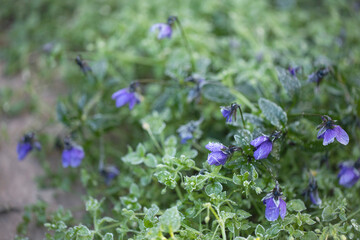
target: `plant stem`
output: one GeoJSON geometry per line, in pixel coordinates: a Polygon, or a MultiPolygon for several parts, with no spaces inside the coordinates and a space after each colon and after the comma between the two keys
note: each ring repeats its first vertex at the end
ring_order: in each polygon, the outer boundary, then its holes
{"type": "Polygon", "coordinates": [[[210,209],[210,210],[213,214],[219,223],[222,233],[222,236],[224,240],[226,240],[225,224],[225,223],[219,216],[215,211],[209,202],[208,204],[205,205],[210,209]]]}
{"type": "Polygon", "coordinates": [[[175,19],[175,20],[180,30],[183,41],[184,39],[184,44],[187,51],[189,55],[191,63],[192,72],[195,72],[195,61],[193,57],[192,51],[188,40],[184,30],[180,21],[177,16],[175,19]]]}

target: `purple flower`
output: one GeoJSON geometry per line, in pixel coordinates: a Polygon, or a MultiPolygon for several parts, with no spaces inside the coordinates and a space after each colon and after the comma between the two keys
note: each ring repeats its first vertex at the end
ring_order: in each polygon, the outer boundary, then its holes
{"type": "Polygon", "coordinates": [[[261,136],[257,138],[253,140],[252,140],[250,144],[255,147],[254,156],[255,159],[257,160],[267,158],[270,153],[272,150],[272,141],[266,136],[261,136]]]}
{"type": "Polygon", "coordinates": [[[208,154],[207,162],[208,160],[209,165],[217,165],[215,166],[223,165],[225,164],[229,156],[229,154],[225,152],[228,148],[222,144],[220,143],[215,143],[209,142],[205,147],[212,152],[208,154]]]}
{"type": "Polygon", "coordinates": [[[288,70],[290,74],[294,77],[296,77],[296,74],[299,72],[300,68],[301,67],[289,67],[288,70]]]}
{"type": "Polygon", "coordinates": [[[101,175],[105,178],[105,182],[108,186],[112,180],[117,176],[118,176],[120,172],[116,167],[111,165],[112,166],[108,166],[100,170],[101,175]]]}
{"type": "Polygon", "coordinates": [[[317,83],[316,84],[317,86],[317,88],[323,79],[330,71],[328,68],[322,68],[324,69],[319,69],[319,70],[313,73],[308,76],[308,80],[306,81],[311,82],[317,83]]]}
{"type": "Polygon", "coordinates": [[[201,95],[201,91],[202,87],[206,84],[206,81],[202,78],[198,76],[191,76],[187,78],[186,81],[195,83],[197,85],[190,89],[187,98],[187,102],[191,102],[195,100],[198,103],[200,99],[201,95]]]}
{"type": "Polygon", "coordinates": [[[233,103],[229,106],[221,106],[221,112],[224,118],[225,116],[226,120],[227,123],[232,122],[233,115],[236,122],[236,115],[237,109],[240,109],[240,105],[236,104],[237,103],[233,103]]]}
{"type": "Polygon", "coordinates": [[[121,107],[126,104],[128,103],[129,105],[129,109],[132,110],[135,105],[136,104],[140,103],[140,99],[137,93],[136,94],[136,89],[137,83],[133,83],[127,88],[125,88],[118,91],[113,94],[112,97],[116,102],[116,107],[121,107]]]}
{"type": "Polygon", "coordinates": [[[339,180],[339,184],[344,186],[345,187],[349,188],[353,186],[360,178],[359,167],[360,169],[360,158],[355,164],[352,162],[345,162],[339,165],[340,169],[340,171],[338,175],[339,180]]]}
{"type": "Polygon", "coordinates": [[[18,142],[17,147],[18,160],[23,160],[27,155],[29,152],[33,150],[33,148],[34,148],[40,151],[41,149],[41,145],[35,138],[35,134],[31,132],[26,134],[22,137],[22,139],[18,142]]]}
{"type": "Polygon", "coordinates": [[[323,123],[318,126],[317,129],[320,129],[317,135],[318,140],[319,139],[323,138],[323,145],[325,146],[333,142],[334,142],[335,138],[336,138],[338,142],[346,146],[349,142],[349,137],[347,133],[338,125],[333,124],[337,121],[335,121],[331,120],[331,118],[327,116],[323,116],[322,119],[323,119],[323,123]]]}
{"type": "Polygon", "coordinates": [[[169,38],[171,38],[172,34],[172,28],[170,24],[164,23],[156,23],[158,24],[154,24],[150,29],[151,32],[158,31],[158,39],[169,38]]]}
{"type": "Polygon", "coordinates": [[[276,185],[272,192],[266,195],[262,200],[263,202],[266,206],[265,212],[265,216],[268,221],[274,221],[278,219],[279,215],[283,220],[286,214],[286,204],[284,200],[280,197],[282,194],[281,190],[278,185],[278,183],[276,183],[276,185]]]}
{"type": "Polygon", "coordinates": [[[62,164],[64,168],[68,168],[66,167],[70,166],[74,168],[74,167],[78,167],[81,163],[82,159],[84,158],[85,154],[82,147],[74,144],[71,141],[69,138],[65,138],[64,143],[65,147],[62,154],[62,164]]]}
{"type": "Polygon", "coordinates": [[[321,205],[322,201],[319,196],[317,183],[316,180],[312,174],[309,180],[309,184],[307,188],[303,194],[305,195],[305,199],[310,198],[311,202],[316,205],[321,205]]]}
{"type": "Polygon", "coordinates": [[[197,121],[191,121],[188,123],[179,127],[177,131],[178,132],[181,139],[181,143],[184,144],[189,140],[193,138],[195,132],[195,135],[200,135],[201,133],[200,129],[199,131],[199,126],[202,121],[202,119],[201,119],[197,121]]]}

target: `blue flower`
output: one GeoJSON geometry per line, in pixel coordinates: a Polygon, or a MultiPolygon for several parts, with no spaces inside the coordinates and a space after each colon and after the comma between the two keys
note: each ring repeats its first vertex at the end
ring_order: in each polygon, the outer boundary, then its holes
{"type": "Polygon", "coordinates": [[[324,69],[319,69],[319,70],[313,73],[308,76],[308,80],[306,81],[311,82],[317,83],[316,84],[318,87],[319,85],[323,79],[330,71],[328,68],[322,68],[324,69]]]}
{"type": "Polygon", "coordinates": [[[319,139],[323,139],[323,145],[325,146],[333,142],[334,142],[335,138],[336,138],[338,142],[346,146],[349,142],[349,137],[347,133],[338,125],[333,124],[337,121],[335,121],[331,120],[331,118],[327,116],[323,116],[322,119],[323,119],[323,123],[318,126],[317,129],[320,129],[317,135],[318,140],[319,139]]]}
{"type": "Polygon", "coordinates": [[[68,168],[66,167],[70,166],[74,168],[74,167],[78,167],[81,163],[81,162],[85,155],[83,148],[80,146],[76,145],[69,140],[71,139],[66,138],[64,141],[65,148],[64,149],[62,155],[62,164],[64,168],[68,168]]]}
{"type": "Polygon", "coordinates": [[[23,160],[27,155],[29,152],[33,150],[33,148],[34,148],[40,151],[41,149],[41,144],[37,141],[35,139],[35,134],[31,132],[26,134],[22,137],[22,139],[18,142],[17,147],[18,160],[23,160]]]}
{"type": "Polygon", "coordinates": [[[158,31],[158,39],[169,38],[171,38],[172,34],[172,28],[170,24],[164,23],[156,23],[158,24],[154,24],[150,29],[151,32],[158,31]]]}
{"type": "Polygon", "coordinates": [[[190,89],[187,98],[187,102],[191,102],[195,100],[197,102],[201,101],[200,100],[201,94],[201,90],[202,88],[206,83],[205,79],[202,78],[198,76],[190,76],[190,77],[186,79],[186,81],[195,83],[197,85],[190,89]]]}
{"type": "Polygon", "coordinates": [[[278,185],[278,183],[276,183],[276,185],[272,192],[265,196],[262,200],[263,202],[266,206],[265,212],[265,216],[268,221],[274,221],[278,219],[279,215],[283,219],[285,218],[286,212],[286,205],[285,201],[281,198],[282,194],[281,190],[278,185]]]}
{"type": "Polygon", "coordinates": [[[340,171],[338,175],[339,180],[339,184],[345,187],[349,188],[353,186],[360,178],[360,174],[359,170],[360,166],[360,158],[355,164],[352,162],[345,162],[339,165],[340,169],[340,171]]]}
{"type": "Polygon", "coordinates": [[[112,99],[116,101],[116,107],[121,107],[126,104],[128,103],[129,105],[129,109],[132,110],[135,105],[136,104],[140,103],[140,99],[136,91],[136,89],[137,83],[132,83],[130,86],[130,87],[122,89],[116,92],[112,95],[112,99]]]}
{"type": "Polygon", "coordinates": [[[289,67],[288,70],[290,74],[294,77],[296,77],[296,74],[299,72],[300,68],[301,67],[289,67]]]}
{"type": "Polygon", "coordinates": [[[119,175],[120,171],[114,166],[110,165],[112,166],[108,166],[100,170],[101,175],[105,178],[105,182],[108,186],[112,180],[119,175]]]}
{"type": "Polygon", "coordinates": [[[226,120],[227,123],[232,122],[232,117],[234,116],[236,122],[236,115],[237,109],[240,109],[240,105],[236,104],[237,103],[233,103],[229,106],[221,106],[221,112],[224,118],[225,116],[226,120]]]}
{"type": "Polygon", "coordinates": [[[191,121],[188,123],[179,127],[177,131],[178,132],[181,139],[181,143],[184,144],[189,140],[193,138],[195,134],[195,135],[200,135],[201,133],[200,129],[199,131],[199,126],[202,121],[202,119],[201,119],[197,121],[191,121]],[[195,133],[198,133],[196,134],[195,133]]]}
{"type": "Polygon", "coordinates": [[[316,205],[321,205],[322,201],[319,196],[317,183],[316,180],[313,175],[311,175],[309,180],[309,184],[307,188],[304,193],[306,199],[309,197],[312,203],[316,205]]]}
{"type": "Polygon", "coordinates": [[[230,154],[226,153],[226,150],[229,149],[222,144],[220,143],[215,143],[209,142],[205,147],[212,152],[208,154],[207,162],[208,160],[209,165],[217,165],[215,166],[223,165],[225,164],[230,154]]]}
{"type": "Polygon", "coordinates": [[[272,150],[272,141],[266,136],[261,136],[257,138],[253,140],[252,140],[250,144],[255,147],[254,156],[254,157],[256,160],[263,159],[267,158],[270,153],[272,150]]]}

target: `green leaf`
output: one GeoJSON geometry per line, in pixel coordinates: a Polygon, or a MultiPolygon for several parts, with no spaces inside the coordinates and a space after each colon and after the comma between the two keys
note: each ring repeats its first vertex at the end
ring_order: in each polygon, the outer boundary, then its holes
{"type": "Polygon", "coordinates": [[[300,212],[306,209],[305,205],[302,200],[299,199],[295,199],[290,201],[287,203],[287,209],[290,211],[295,211],[300,212]]]}
{"type": "Polygon", "coordinates": [[[266,99],[262,98],[260,98],[258,103],[259,103],[260,108],[266,119],[273,125],[279,128],[280,128],[286,125],[287,121],[287,116],[286,112],[282,111],[284,110],[276,104],[266,99]]]}
{"type": "Polygon", "coordinates": [[[102,199],[100,202],[96,199],[95,199],[90,196],[88,200],[86,202],[86,211],[93,212],[97,211],[99,209],[102,202],[102,199]]]}
{"type": "Polygon", "coordinates": [[[250,145],[250,143],[252,140],[252,135],[250,131],[245,129],[242,129],[238,131],[239,133],[239,135],[235,135],[234,138],[236,142],[239,147],[244,147],[250,145]]]}
{"type": "Polygon", "coordinates": [[[297,93],[298,93],[299,90],[301,86],[300,82],[296,76],[292,76],[287,69],[281,68],[277,68],[278,78],[280,82],[286,91],[289,96],[291,97],[297,93]]]}
{"type": "Polygon", "coordinates": [[[258,237],[265,237],[265,229],[262,225],[258,224],[255,230],[255,235],[258,237]]]}
{"type": "Polygon", "coordinates": [[[222,191],[223,187],[222,187],[221,183],[217,182],[214,182],[214,183],[207,185],[205,189],[206,194],[209,196],[212,194],[218,194],[222,191]]]}
{"type": "Polygon", "coordinates": [[[118,221],[110,217],[104,217],[102,218],[97,220],[97,225],[99,226],[105,222],[109,222],[107,223],[112,222],[118,222],[118,221]]]}
{"type": "Polygon", "coordinates": [[[113,234],[111,233],[106,233],[104,237],[103,236],[103,240],[113,240],[113,234]]]}
{"type": "Polygon", "coordinates": [[[147,209],[145,212],[145,216],[143,221],[146,228],[150,228],[154,226],[154,224],[156,221],[157,220],[156,215],[159,211],[158,205],[152,204],[151,208],[147,209]]]}
{"type": "Polygon", "coordinates": [[[148,153],[146,156],[145,160],[144,158],[144,164],[149,167],[154,168],[157,166],[157,160],[156,156],[151,153],[148,153]]]}
{"type": "Polygon", "coordinates": [[[140,164],[145,161],[145,157],[146,151],[145,146],[144,148],[143,144],[140,143],[137,145],[136,152],[134,152],[130,149],[129,151],[131,151],[126,155],[121,158],[125,163],[130,163],[128,164],[136,165],[140,164]]]}
{"type": "Polygon", "coordinates": [[[143,128],[147,131],[151,131],[153,134],[158,135],[162,133],[166,126],[165,122],[163,121],[157,112],[155,112],[151,115],[146,116],[142,121],[141,120],[143,128]]]}
{"type": "Polygon", "coordinates": [[[176,186],[177,185],[175,177],[177,177],[176,176],[168,171],[164,170],[160,170],[154,174],[157,178],[159,182],[164,184],[172,189],[174,189],[176,186]]]}
{"type": "Polygon", "coordinates": [[[223,85],[219,83],[208,83],[202,87],[202,92],[205,98],[206,98],[209,100],[220,103],[230,103],[235,101],[235,98],[231,93],[228,88],[223,85]]]}
{"type": "Polygon", "coordinates": [[[92,240],[93,238],[93,231],[90,230],[85,226],[84,225],[74,226],[74,234],[76,234],[76,240],[92,240]]]}
{"type": "Polygon", "coordinates": [[[355,219],[351,219],[351,221],[350,221],[352,225],[356,231],[360,232],[360,226],[355,219]]]}
{"type": "Polygon", "coordinates": [[[241,220],[244,219],[248,218],[248,217],[252,216],[251,214],[243,210],[239,209],[235,212],[237,212],[238,216],[241,220]]]}
{"type": "Polygon", "coordinates": [[[159,218],[161,230],[164,232],[170,233],[171,232],[175,232],[179,230],[181,225],[181,217],[176,206],[166,210],[163,215],[159,218]]]}
{"type": "Polygon", "coordinates": [[[205,184],[208,177],[207,175],[197,175],[195,176],[190,176],[192,177],[185,176],[184,181],[184,189],[188,191],[189,192],[191,192],[195,190],[199,190],[203,188],[205,184]]]}
{"type": "Polygon", "coordinates": [[[330,221],[336,218],[336,214],[337,216],[335,209],[334,209],[330,206],[328,206],[324,208],[322,213],[322,217],[323,221],[330,221]]]}

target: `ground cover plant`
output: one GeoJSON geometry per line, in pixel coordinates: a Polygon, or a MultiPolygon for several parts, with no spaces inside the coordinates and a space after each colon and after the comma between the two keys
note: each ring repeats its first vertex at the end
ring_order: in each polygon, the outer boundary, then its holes
{"type": "MultiPolygon", "coordinates": [[[[85,189],[84,204],[87,213],[83,219],[75,219],[70,209],[59,208],[56,212],[46,211],[46,202],[28,207],[17,239],[25,239],[28,221],[37,221],[46,227],[46,239],[300,239],[358,239],[360,228],[360,149],[360,30],[360,3],[356,1],[215,1],[136,1],[114,0],[85,2],[37,0],[22,4],[6,4],[8,11],[1,11],[2,18],[11,22],[8,32],[11,43],[2,52],[9,73],[32,67],[47,81],[62,80],[67,90],[53,107],[56,118],[63,126],[58,135],[47,134],[42,127],[31,129],[20,137],[16,149],[20,165],[31,154],[39,158],[46,171],[40,186],[70,189],[79,181],[85,189]],[[48,167],[49,155],[55,148],[59,149],[56,169],[48,167]]],[[[41,126],[51,127],[52,123],[42,122],[41,126]]]]}

